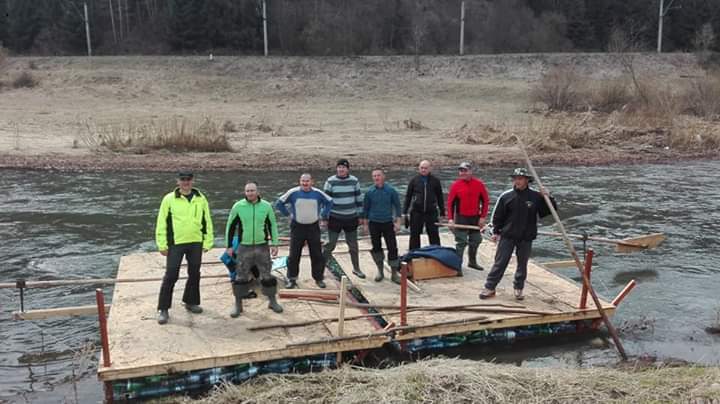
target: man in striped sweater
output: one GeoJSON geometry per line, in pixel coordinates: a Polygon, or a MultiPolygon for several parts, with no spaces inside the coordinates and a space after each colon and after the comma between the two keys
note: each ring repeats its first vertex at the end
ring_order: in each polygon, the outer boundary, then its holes
{"type": "Polygon", "coordinates": [[[360,278],[365,279],[365,274],[360,270],[358,249],[357,230],[359,223],[359,219],[363,211],[363,200],[359,180],[354,176],[349,174],[349,161],[343,158],[336,163],[336,174],[328,178],[324,185],[323,191],[332,198],[333,203],[328,223],[328,241],[324,248],[323,254],[326,262],[332,255],[341,232],[345,232],[345,239],[348,246],[354,274],[360,278]]]}

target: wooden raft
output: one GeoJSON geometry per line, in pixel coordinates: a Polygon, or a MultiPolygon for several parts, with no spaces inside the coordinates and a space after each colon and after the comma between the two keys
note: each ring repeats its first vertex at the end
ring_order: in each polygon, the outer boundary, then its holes
{"type": "MultiPolygon", "coordinates": [[[[180,305],[185,282],[181,280],[176,284],[169,324],[161,326],[156,323],[156,309],[160,282],[117,284],[114,290],[108,323],[111,366],[98,368],[99,379],[106,381],[234,365],[239,364],[336,352],[378,348],[390,340],[386,335],[329,342],[316,342],[328,338],[337,337],[337,323],[317,324],[305,327],[281,328],[253,332],[245,329],[250,326],[338,317],[338,305],[292,299],[279,299],[285,310],[279,315],[267,308],[267,300],[256,286],[258,298],[244,300],[244,311],[238,319],[230,319],[229,314],[233,301],[229,280],[225,278],[202,279],[201,288],[203,314],[192,315],[180,305]]],[[[515,263],[513,258],[497,291],[499,295],[486,303],[522,304],[529,310],[553,313],[543,316],[510,313],[488,314],[468,312],[432,312],[412,311],[408,313],[408,326],[429,326],[397,334],[394,338],[401,340],[478,330],[600,318],[596,310],[579,310],[580,289],[578,285],[531,262],[525,290],[526,298],[523,302],[514,301],[512,294],[512,282],[515,263]],[[488,321],[431,326],[436,323],[473,318],[482,315],[488,315],[488,321]]],[[[481,271],[465,268],[463,277],[417,280],[420,292],[408,290],[408,305],[448,306],[480,303],[478,296],[491,265],[495,246],[484,240],[479,250],[479,261],[487,270],[481,271]]],[[[365,280],[352,275],[350,259],[345,242],[339,241],[334,256],[354,286],[358,288],[370,303],[381,305],[399,305],[399,286],[390,282],[388,270],[384,282],[374,283],[375,265],[371,257],[369,240],[360,240],[360,266],[367,275],[365,280]]],[[[165,259],[157,253],[144,253],[121,257],[117,278],[163,276],[165,259]]],[[[366,319],[345,321],[343,336],[367,335],[378,331],[376,323],[366,319]]],[[[216,260],[223,250],[216,249],[203,256],[203,274],[214,275],[226,273],[225,267],[216,260]]],[[[301,260],[299,287],[303,289],[317,289],[311,278],[309,256],[301,260]]],[[[325,280],[329,289],[339,289],[339,281],[326,269],[325,280]]],[[[398,244],[401,252],[407,248],[408,236],[398,236],[398,244]]],[[[359,309],[347,307],[345,317],[366,314],[359,309]]],[[[443,245],[454,246],[451,234],[441,234],[443,245]]],[[[400,326],[400,315],[392,314],[384,318],[400,326]]],[[[614,314],[615,306],[603,301],[608,314],[614,314]]],[[[282,247],[279,255],[287,255],[287,249],[282,247]]],[[[397,311],[389,309],[380,312],[397,311]]]]}

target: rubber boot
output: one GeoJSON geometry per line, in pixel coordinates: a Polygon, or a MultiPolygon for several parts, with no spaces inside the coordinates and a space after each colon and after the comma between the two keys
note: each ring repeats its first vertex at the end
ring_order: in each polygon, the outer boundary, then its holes
{"type": "Polygon", "coordinates": [[[247,295],[249,287],[248,283],[240,283],[236,281],[232,283],[232,289],[235,301],[233,308],[230,313],[231,318],[237,318],[243,310],[242,303],[243,297],[247,295]]]}
{"type": "Polygon", "coordinates": [[[381,282],[384,278],[384,253],[381,251],[374,251],[376,252],[371,252],[371,256],[377,267],[377,274],[375,278],[374,277],[375,282],[381,282]]]}
{"type": "Polygon", "coordinates": [[[261,280],[262,289],[262,293],[267,297],[269,302],[268,307],[276,313],[283,313],[283,306],[279,305],[276,299],[277,291],[277,279],[273,277],[267,280],[261,280]]]}
{"type": "Polygon", "coordinates": [[[469,260],[468,267],[481,271],[485,269],[477,263],[477,256],[478,246],[476,245],[470,245],[468,251],[469,256],[469,260]]]}
{"type": "Polygon", "coordinates": [[[397,284],[401,284],[400,277],[401,279],[399,270],[400,268],[400,264],[399,259],[394,259],[396,260],[391,260],[390,259],[389,264],[391,268],[391,281],[397,284]]]}

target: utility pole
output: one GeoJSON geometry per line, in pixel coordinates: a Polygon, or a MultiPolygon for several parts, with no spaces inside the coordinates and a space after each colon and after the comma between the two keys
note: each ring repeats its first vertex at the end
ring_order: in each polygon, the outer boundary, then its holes
{"type": "Polygon", "coordinates": [[[116,30],[114,14],[112,0],[108,0],[109,4],[109,10],[113,34],[114,42],[117,46],[118,43],[118,39],[116,30]]]}
{"type": "MultiPolygon", "coordinates": [[[[658,33],[657,44],[657,52],[660,53],[662,52],[662,46],[663,24],[663,19],[673,8],[672,6],[675,0],[670,0],[667,6],[668,7],[664,7],[664,0],[660,0],[659,9],[658,33]]],[[[681,8],[679,6],[674,8],[681,8]]]]}
{"type": "Polygon", "coordinates": [[[89,24],[88,10],[87,1],[85,1],[84,4],[84,17],[86,36],[88,57],[91,57],[92,55],[91,40],[89,24]]]}
{"type": "Polygon", "coordinates": [[[464,36],[465,14],[465,1],[461,1],[461,7],[460,28],[459,53],[460,56],[464,55],[464,36]]]}
{"type": "Polygon", "coordinates": [[[264,46],[264,56],[268,56],[268,45],[267,24],[267,17],[266,4],[266,0],[262,0],[262,12],[263,24],[264,46]]]}

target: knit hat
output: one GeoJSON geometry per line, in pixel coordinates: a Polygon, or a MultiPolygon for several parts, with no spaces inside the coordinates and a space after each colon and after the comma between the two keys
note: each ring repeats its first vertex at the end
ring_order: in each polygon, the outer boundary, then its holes
{"type": "Polygon", "coordinates": [[[349,169],[349,167],[350,165],[348,160],[344,158],[342,158],[338,160],[336,166],[344,166],[349,169]]]}

